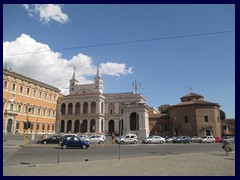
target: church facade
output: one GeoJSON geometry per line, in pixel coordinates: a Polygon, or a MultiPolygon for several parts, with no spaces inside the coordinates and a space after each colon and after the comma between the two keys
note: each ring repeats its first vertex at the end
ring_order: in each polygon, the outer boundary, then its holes
{"type": "Polygon", "coordinates": [[[127,93],[103,93],[103,80],[100,73],[98,68],[96,75],[94,79],[94,83],[88,84],[80,85],[78,81],[75,77],[75,69],[70,83],[69,94],[65,96],[58,99],[57,105],[56,132],[69,133],[103,134],[109,134],[114,133],[122,135],[124,134],[131,133],[137,134],[140,137],[145,137],[149,135],[149,125],[148,110],[145,97],[143,95],[131,92],[127,93]]]}

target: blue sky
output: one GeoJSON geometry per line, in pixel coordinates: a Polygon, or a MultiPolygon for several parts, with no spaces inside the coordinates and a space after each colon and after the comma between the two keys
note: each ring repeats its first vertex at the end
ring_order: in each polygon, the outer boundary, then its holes
{"type": "Polygon", "coordinates": [[[164,4],[142,5],[138,4],[114,5],[95,4],[37,5],[10,5],[3,5],[3,60],[15,71],[60,88],[66,94],[73,71],[73,67],[76,66],[76,78],[82,83],[91,83],[96,72],[97,65],[100,64],[102,75],[104,79],[104,93],[127,92],[133,91],[132,84],[136,79],[141,85],[137,92],[143,94],[146,98],[148,106],[158,107],[163,104],[173,105],[179,103],[181,97],[189,93],[191,87],[193,92],[204,96],[206,101],[219,103],[228,118],[235,118],[235,6],[230,4],[186,4],[170,5],[164,4]],[[131,41],[138,41],[134,43],[127,43],[131,41]]]}

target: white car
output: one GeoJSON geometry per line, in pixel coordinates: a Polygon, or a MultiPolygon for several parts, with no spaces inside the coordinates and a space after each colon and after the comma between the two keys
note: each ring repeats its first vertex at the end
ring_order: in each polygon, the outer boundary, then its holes
{"type": "Polygon", "coordinates": [[[147,142],[147,144],[156,143],[161,143],[161,144],[166,142],[166,139],[160,136],[150,136],[144,139],[143,140],[142,142],[146,144],[147,142]]]}
{"type": "Polygon", "coordinates": [[[87,141],[91,144],[101,144],[106,143],[106,139],[105,135],[91,135],[85,139],[87,141]]]}
{"type": "Polygon", "coordinates": [[[89,137],[86,135],[78,135],[79,139],[84,140],[85,140],[89,137]]]}
{"type": "Polygon", "coordinates": [[[138,138],[136,134],[127,134],[124,136],[122,136],[118,138],[116,138],[115,142],[119,144],[121,143],[122,144],[134,144],[138,143],[138,138]]]}
{"type": "Polygon", "coordinates": [[[200,138],[202,139],[201,142],[206,143],[215,143],[216,141],[214,137],[212,136],[205,136],[200,138]]]}

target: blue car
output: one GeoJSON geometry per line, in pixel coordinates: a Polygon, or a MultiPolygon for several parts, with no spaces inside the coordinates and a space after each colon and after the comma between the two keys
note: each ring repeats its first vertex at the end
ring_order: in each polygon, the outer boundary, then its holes
{"type": "Polygon", "coordinates": [[[190,137],[188,136],[180,136],[176,137],[173,141],[172,139],[172,143],[191,143],[192,141],[190,137]]]}
{"type": "Polygon", "coordinates": [[[77,136],[73,135],[64,135],[61,142],[61,147],[64,149],[69,148],[67,147],[78,148],[87,149],[89,146],[89,142],[85,140],[81,139],[77,136]]]}

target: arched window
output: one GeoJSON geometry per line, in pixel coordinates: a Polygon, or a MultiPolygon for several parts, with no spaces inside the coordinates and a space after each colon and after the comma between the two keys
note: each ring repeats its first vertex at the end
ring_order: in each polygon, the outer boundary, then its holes
{"type": "Polygon", "coordinates": [[[80,121],[78,120],[76,120],[74,124],[74,133],[76,133],[80,132],[80,121]]]}
{"type": "Polygon", "coordinates": [[[67,133],[71,133],[72,131],[72,121],[70,120],[68,120],[67,125],[67,133]]]}
{"type": "Polygon", "coordinates": [[[109,123],[109,132],[111,135],[114,131],[115,127],[114,120],[110,120],[109,123]]]}
{"type": "Polygon", "coordinates": [[[137,113],[136,112],[132,112],[134,113],[131,113],[130,118],[130,130],[139,130],[139,118],[137,113]]]}
{"type": "Polygon", "coordinates": [[[91,105],[91,112],[92,114],[96,114],[96,102],[92,102],[91,105]]]}
{"type": "Polygon", "coordinates": [[[93,118],[90,122],[90,132],[95,132],[96,130],[96,125],[94,124],[96,124],[94,119],[93,118]]]}
{"type": "Polygon", "coordinates": [[[70,103],[68,105],[68,114],[73,114],[73,105],[74,104],[70,103]]]}
{"type": "Polygon", "coordinates": [[[78,101],[75,106],[75,114],[80,114],[80,103],[78,101]]]}
{"type": "Polygon", "coordinates": [[[85,120],[87,119],[83,120],[82,125],[82,132],[85,133],[87,132],[87,120],[85,120]]]}
{"type": "Polygon", "coordinates": [[[65,121],[63,119],[61,122],[61,132],[64,133],[65,131],[65,121]]]}
{"type": "Polygon", "coordinates": [[[83,107],[83,114],[87,114],[88,112],[88,103],[86,102],[84,102],[83,107]]]}
{"type": "Polygon", "coordinates": [[[64,115],[66,114],[66,104],[64,103],[62,104],[61,105],[61,114],[64,115]]]}
{"type": "Polygon", "coordinates": [[[104,105],[103,107],[103,102],[101,102],[101,112],[103,115],[103,111],[104,105]]]}

